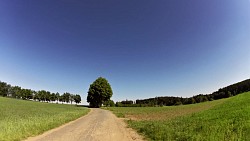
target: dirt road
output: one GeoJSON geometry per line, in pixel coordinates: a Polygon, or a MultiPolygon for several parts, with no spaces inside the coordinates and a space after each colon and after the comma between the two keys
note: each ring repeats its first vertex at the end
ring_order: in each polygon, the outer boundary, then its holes
{"type": "Polygon", "coordinates": [[[78,120],[74,121],[57,128],[51,130],[46,132],[43,134],[35,137],[31,137],[26,140],[28,141],[141,141],[142,137],[136,133],[136,132],[131,129],[126,127],[126,125],[122,119],[117,118],[114,114],[109,111],[100,109],[91,109],[90,113],[87,115],[78,119],[78,120]]]}

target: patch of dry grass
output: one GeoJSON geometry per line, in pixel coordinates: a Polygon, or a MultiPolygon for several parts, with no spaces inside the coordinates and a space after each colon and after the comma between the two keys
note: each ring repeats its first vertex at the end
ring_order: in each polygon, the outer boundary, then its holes
{"type": "Polygon", "coordinates": [[[213,101],[196,104],[185,105],[175,106],[155,107],[110,107],[106,109],[113,111],[113,113],[117,115],[118,117],[122,117],[127,119],[139,121],[144,120],[167,120],[175,118],[181,116],[188,115],[194,113],[196,113],[202,111],[207,110],[217,105],[224,103],[227,99],[223,99],[221,100],[213,101]]]}

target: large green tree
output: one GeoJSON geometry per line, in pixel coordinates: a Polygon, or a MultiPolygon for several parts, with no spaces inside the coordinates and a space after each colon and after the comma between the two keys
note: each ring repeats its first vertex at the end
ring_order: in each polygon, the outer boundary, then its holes
{"type": "Polygon", "coordinates": [[[88,92],[87,101],[88,102],[90,103],[90,107],[98,108],[101,107],[102,104],[107,101],[111,98],[113,94],[111,86],[105,78],[100,77],[97,79],[91,84],[88,92]]]}

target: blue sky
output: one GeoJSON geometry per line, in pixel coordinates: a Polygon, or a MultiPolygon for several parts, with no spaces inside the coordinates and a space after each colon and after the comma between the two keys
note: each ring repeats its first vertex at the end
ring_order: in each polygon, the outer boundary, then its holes
{"type": "Polygon", "coordinates": [[[36,90],[44,89],[53,92],[68,92],[82,95],[83,103],[86,103],[87,92],[90,84],[100,76],[107,78],[113,89],[114,94],[112,99],[116,101],[128,99],[134,100],[159,96],[180,96],[187,97],[203,93],[210,93],[224,86],[246,79],[250,78],[250,0],[156,0],[128,0],[124,1],[110,0],[73,1],[67,0],[60,1],[50,0],[39,1],[27,0],[22,1],[16,0],[11,1],[3,0],[0,4],[0,80],[15,85],[36,90]]]}

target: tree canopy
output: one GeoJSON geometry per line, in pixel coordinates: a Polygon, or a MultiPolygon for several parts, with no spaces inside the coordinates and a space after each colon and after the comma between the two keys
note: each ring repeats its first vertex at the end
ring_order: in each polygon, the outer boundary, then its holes
{"type": "Polygon", "coordinates": [[[88,92],[87,101],[88,102],[90,103],[90,107],[94,107],[97,108],[101,107],[101,106],[104,102],[109,101],[113,94],[111,86],[105,78],[100,77],[97,79],[91,84],[88,92]]]}

